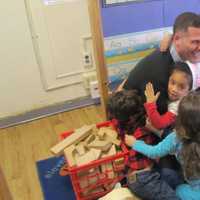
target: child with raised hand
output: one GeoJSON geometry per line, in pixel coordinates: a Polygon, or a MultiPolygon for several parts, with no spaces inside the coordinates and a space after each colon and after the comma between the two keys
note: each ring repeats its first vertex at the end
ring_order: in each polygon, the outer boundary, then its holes
{"type": "Polygon", "coordinates": [[[200,200],[200,91],[198,88],[196,91],[192,91],[186,96],[182,99],[179,105],[178,112],[175,129],[175,132],[170,134],[162,141],[158,144],[154,146],[149,145],[144,142],[140,140],[136,140],[134,136],[125,135],[125,143],[129,146],[134,150],[139,152],[151,158],[158,158],[164,156],[168,154],[174,154],[181,165],[184,173],[184,177],[186,182],[185,184],[180,184],[176,189],[176,193],[178,197],[182,200],[200,200]]]}
{"type": "Polygon", "coordinates": [[[159,112],[157,110],[156,102],[159,97],[160,93],[158,91],[155,95],[154,91],[153,86],[151,83],[147,83],[145,93],[146,99],[146,103],[144,104],[146,112],[147,112],[148,119],[153,126],[158,129],[162,129],[174,124],[176,118],[178,105],[181,99],[192,89],[192,85],[193,81],[192,74],[189,67],[186,63],[180,62],[176,62],[178,63],[175,63],[172,71],[169,77],[168,86],[168,111],[160,116],[159,112]]]}
{"type": "MultiPolygon", "coordinates": [[[[145,126],[146,120],[146,115],[145,110],[143,104],[144,103],[141,98],[136,91],[130,90],[123,90],[112,94],[108,101],[107,107],[110,118],[117,122],[116,125],[122,142],[124,142],[124,137],[126,133],[149,144],[155,144],[156,140],[156,136],[153,134],[151,134],[145,126]]],[[[133,150],[130,150],[129,158],[124,161],[127,167],[126,173],[127,175],[127,180],[129,189],[139,197],[143,199],[154,200],[179,200],[174,191],[161,177],[154,160],[150,159],[143,155],[133,150]]]]}

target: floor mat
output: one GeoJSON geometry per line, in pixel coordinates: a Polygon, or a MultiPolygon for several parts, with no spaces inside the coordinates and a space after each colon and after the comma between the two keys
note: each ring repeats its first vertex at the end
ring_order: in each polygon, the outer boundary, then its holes
{"type": "Polygon", "coordinates": [[[70,178],[69,176],[65,176],[63,177],[59,175],[59,171],[65,162],[64,157],[60,156],[62,157],[54,157],[44,160],[39,161],[36,163],[37,167],[38,174],[40,182],[44,197],[44,200],[74,200],[76,199],[73,190],[70,178]]]}

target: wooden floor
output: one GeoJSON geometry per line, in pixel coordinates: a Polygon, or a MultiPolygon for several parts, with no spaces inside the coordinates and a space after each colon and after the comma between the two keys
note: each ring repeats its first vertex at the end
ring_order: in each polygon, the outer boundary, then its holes
{"type": "Polygon", "coordinates": [[[52,116],[21,125],[0,130],[0,165],[2,168],[10,190],[14,200],[43,200],[42,194],[37,175],[35,162],[39,160],[47,158],[52,156],[49,150],[58,140],[58,135],[56,134],[55,127],[60,124],[63,124],[66,128],[68,130],[81,127],[82,125],[95,123],[103,121],[103,116],[101,110],[99,106],[92,106],[84,108],[63,113],[52,116]]]}

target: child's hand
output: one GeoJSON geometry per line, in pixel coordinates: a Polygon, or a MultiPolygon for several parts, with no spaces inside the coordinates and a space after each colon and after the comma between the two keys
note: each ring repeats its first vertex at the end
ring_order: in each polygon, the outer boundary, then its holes
{"type": "Polygon", "coordinates": [[[168,33],[165,33],[162,40],[161,39],[160,46],[160,51],[162,52],[166,52],[170,45],[172,41],[172,35],[168,33]]]}
{"type": "Polygon", "coordinates": [[[158,92],[155,94],[154,95],[154,90],[153,85],[149,82],[150,83],[146,84],[146,88],[144,93],[145,93],[146,98],[146,102],[149,103],[151,103],[156,102],[160,94],[160,92],[158,92]]]}
{"type": "Polygon", "coordinates": [[[125,138],[125,144],[130,147],[132,147],[134,144],[136,140],[137,139],[133,136],[127,135],[126,133],[125,138]]]}
{"type": "Polygon", "coordinates": [[[122,83],[118,86],[115,92],[118,92],[123,90],[123,87],[125,83],[127,80],[128,79],[124,79],[122,83]]]}

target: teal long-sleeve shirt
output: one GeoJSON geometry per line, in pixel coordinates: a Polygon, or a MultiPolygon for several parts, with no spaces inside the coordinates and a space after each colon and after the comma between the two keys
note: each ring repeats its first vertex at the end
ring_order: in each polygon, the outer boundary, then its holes
{"type": "Polygon", "coordinates": [[[132,148],[137,151],[145,155],[150,158],[157,158],[162,157],[169,154],[176,154],[178,149],[181,148],[181,145],[175,133],[171,133],[163,140],[158,144],[154,146],[148,145],[143,142],[145,141],[137,140],[135,143],[132,148]]]}

